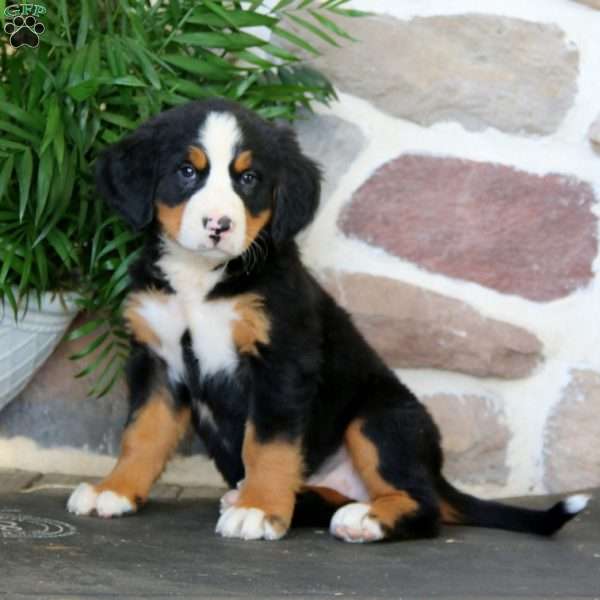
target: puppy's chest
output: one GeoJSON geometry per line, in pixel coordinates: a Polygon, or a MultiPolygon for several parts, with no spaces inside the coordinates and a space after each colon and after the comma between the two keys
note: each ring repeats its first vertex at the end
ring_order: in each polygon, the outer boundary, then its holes
{"type": "Polygon", "coordinates": [[[150,290],[135,292],[130,296],[125,313],[126,321],[133,336],[140,342],[146,344],[165,361],[171,379],[181,381],[186,378],[186,354],[184,344],[188,345],[197,364],[194,370],[201,379],[220,373],[233,375],[242,355],[249,354],[259,355],[259,344],[268,343],[269,321],[264,309],[264,299],[258,294],[250,292],[226,298],[209,299],[208,295],[223,276],[222,270],[211,270],[171,261],[161,265],[174,292],[170,294],[162,291],[150,290]]]}

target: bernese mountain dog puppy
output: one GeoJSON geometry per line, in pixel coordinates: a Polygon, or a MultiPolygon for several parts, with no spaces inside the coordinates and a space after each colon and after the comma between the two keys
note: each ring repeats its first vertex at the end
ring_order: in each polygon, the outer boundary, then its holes
{"type": "Polygon", "coordinates": [[[347,313],[334,302],[302,264],[294,236],[312,220],[319,202],[320,174],[316,163],[302,154],[292,129],[271,124],[240,106],[222,99],[191,103],[163,112],[102,154],[96,166],[99,193],[133,228],[147,230],[145,248],[131,270],[131,288],[123,314],[132,339],[127,373],[131,412],[123,436],[121,454],[113,471],[98,485],[81,484],[68,499],[68,510],[79,515],[118,516],[138,510],[191,422],[231,490],[223,497],[216,532],[227,538],[276,540],[284,536],[292,524],[328,525],[333,536],[352,543],[437,536],[441,523],[475,525],[550,535],[584,508],[587,497],[573,496],[544,511],[529,510],[478,499],[457,490],[443,478],[439,431],[427,411],[363,339],[347,313]]]}

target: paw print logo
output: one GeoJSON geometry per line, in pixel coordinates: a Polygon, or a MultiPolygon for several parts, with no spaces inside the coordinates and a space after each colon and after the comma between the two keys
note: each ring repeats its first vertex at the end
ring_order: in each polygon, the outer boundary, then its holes
{"type": "Polygon", "coordinates": [[[21,16],[15,16],[12,20],[8,20],[4,26],[4,32],[10,36],[9,42],[14,48],[18,48],[22,46],[28,46],[35,49],[39,44],[39,36],[45,32],[45,26],[35,16],[30,15],[25,18],[21,16]]]}

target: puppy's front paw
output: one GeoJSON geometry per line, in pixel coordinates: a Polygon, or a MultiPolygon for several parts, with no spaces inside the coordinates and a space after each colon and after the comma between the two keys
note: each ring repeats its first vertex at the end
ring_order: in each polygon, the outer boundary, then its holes
{"type": "Polygon", "coordinates": [[[87,483],[81,483],[71,494],[67,502],[67,510],[72,513],[78,515],[89,515],[94,510],[95,510],[98,494],[93,486],[87,483]]]}
{"type": "Polygon", "coordinates": [[[275,516],[267,516],[263,510],[256,508],[244,508],[232,506],[223,511],[217,523],[216,532],[224,537],[231,538],[237,538],[247,540],[256,540],[260,539],[271,540],[277,540],[284,536],[288,527],[284,524],[283,520],[275,516]]]}
{"type": "Polygon", "coordinates": [[[110,490],[99,491],[93,486],[87,483],[81,483],[72,493],[67,502],[67,508],[69,512],[78,515],[90,515],[95,511],[97,515],[104,518],[116,517],[136,511],[136,506],[128,498],[110,490]]]}

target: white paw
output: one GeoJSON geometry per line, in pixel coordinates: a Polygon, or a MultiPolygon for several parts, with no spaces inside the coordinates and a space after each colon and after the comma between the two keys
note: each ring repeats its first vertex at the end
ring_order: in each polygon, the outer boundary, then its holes
{"type": "Polygon", "coordinates": [[[228,538],[238,538],[246,540],[256,540],[260,539],[273,540],[281,538],[286,531],[280,532],[271,524],[263,511],[256,508],[240,508],[232,506],[224,510],[219,519],[216,526],[216,533],[228,538]]]}
{"type": "Polygon", "coordinates": [[[81,483],[71,494],[67,502],[67,509],[68,511],[77,515],[88,515],[96,508],[96,500],[98,495],[93,486],[87,483],[81,483]]]}
{"type": "Polygon", "coordinates": [[[331,534],[347,542],[356,543],[370,542],[380,540],[384,537],[384,533],[379,523],[374,519],[368,516],[370,509],[370,505],[363,503],[352,503],[344,506],[337,510],[333,516],[330,525],[330,530],[331,534]]]}
{"type": "Polygon", "coordinates": [[[129,499],[114,492],[108,490],[99,494],[96,504],[96,509],[98,516],[105,518],[120,516],[127,513],[133,512],[135,508],[132,504],[129,499]]]}
{"type": "Polygon", "coordinates": [[[69,498],[67,504],[68,511],[77,515],[88,515],[95,510],[100,517],[109,518],[109,517],[118,516],[134,511],[136,509],[127,498],[111,491],[106,491],[98,493],[93,486],[87,483],[81,483],[73,492],[69,498]]]}

